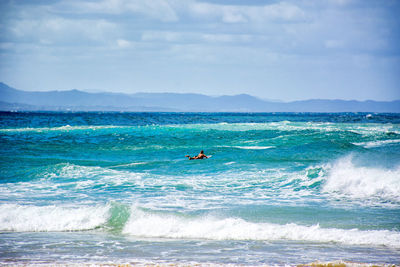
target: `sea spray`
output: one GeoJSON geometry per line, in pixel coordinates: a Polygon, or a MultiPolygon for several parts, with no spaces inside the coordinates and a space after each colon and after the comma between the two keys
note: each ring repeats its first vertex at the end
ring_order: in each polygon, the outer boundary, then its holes
{"type": "Polygon", "coordinates": [[[375,199],[379,199],[383,201],[390,201],[400,203],[400,165],[392,169],[389,169],[381,167],[358,166],[354,164],[352,155],[340,159],[335,163],[332,166],[321,191],[352,198],[370,200],[371,198],[375,199]]]}

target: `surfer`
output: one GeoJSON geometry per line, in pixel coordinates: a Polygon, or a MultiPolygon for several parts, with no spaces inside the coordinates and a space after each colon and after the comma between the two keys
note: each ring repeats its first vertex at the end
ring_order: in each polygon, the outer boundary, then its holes
{"type": "Polygon", "coordinates": [[[202,149],[198,155],[194,157],[189,157],[191,156],[187,155],[184,157],[188,157],[189,160],[200,159],[208,158],[210,157],[205,155],[203,150],[202,149]]]}

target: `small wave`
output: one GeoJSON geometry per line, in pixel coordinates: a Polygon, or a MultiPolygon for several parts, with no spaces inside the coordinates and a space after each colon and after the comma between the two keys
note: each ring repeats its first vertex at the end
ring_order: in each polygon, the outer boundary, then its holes
{"type": "Polygon", "coordinates": [[[367,124],[363,123],[343,123],[321,122],[301,122],[279,121],[281,122],[251,123],[224,123],[184,124],[160,125],[133,126],[121,125],[98,125],[100,126],[87,125],[73,126],[67,125],[55,127],[47,127],[35,128],[31,127],[19,128],[6,128],[0,129],[0,133],[37,132],[41,132],[58,131],[62,132],[81,131],[92,131],[112,129],[123,130],[129,130],[152,131],[156,129],[160,130],[167,129],[199,131],[209,130],[228,131],[241,131],[268,130],[291,131],[299,131],[310,130],[322,132],[333,132],[337,131],[342,132],[347,131],[366,136],[377,135],[384,133],[391,132],[396,134],[400,133],[399,125],[387,124],[383,124],[371,123],[367,124]]]}
{"type": "Polygon", "coordinates": [[[122,128],[126,128],[131,126],[111,126],[113,125],[107,126],[77,126],[63,125],[65,126],[53,127],[48,127],[34,128],[30,127],[22,128],[18,128],[0,129],[0,132],[6,132],[4,133],[11,132],[38,132],[59,131],[63,131],[65,132],[79,130],[94,130],[92,131],[106,129],[122,128]]]}
{"type": "Polygon", "coordinates": [[[352,198],[366,199],[371,200],[371,198],[386,201],[400,202],[400,179],[400,167],[393,169],[387,169],[375,167],[368,167],[356,166],[352,161],[352,157],[348,156],[339,160],[333,165],[328,173],[325,183],[322,188],[323,192],[335,194],[341,196],[346,196],[352,198]]]}
{"type": "Polygon", "coordinates": [[[373,141],[367,142],[353,143],[354,145],[363,146],[365,148],[371,148],[383,146],[390,144],[395,144],[400,143],[400,140],[398,139],[387,140],[373,141]]]}
{"type": "Polygon", "coordinates": [[[267,223],[259,223],[249,222],[239,218],[221,218],[207,217],[188,218],[176,215],[165,215],[146,212],[133,208],[131,212],[131,216],[123,230],[123,233],[139,237],[154,238],[200,239],[221,240],[262,240],[266,241],[285,240],[289,240],[326,243],[331,242],[353,245],[380,245],[400,248],[400,233],[395,231],[381,230],[374,230],[364,231],[356,229],[321,228],[319,225],[307,226],[298,225],[293,223],[283,225],[267,223]]]}
{"type": "Polygon", "coordinates": [[[94,229],[106,223],[109,217],[109,206],[79,207],[40,206],[9,204],[0,205],[0,231],[36,232],[37,231],[80,231],[94,229]]]}
{"type": "Polygon", "coordinates": [[[113,168],[124,167],[130,167],[134,166],[143,165],[149,164],[149,162],[133,162],[131,163],[123,164],[112,166],[113,168]]]}
{"type": "Polygon", "coordinates": [[[274,146],[221,146],[219,147],[229,148],[233,148],[249,150],[262,150],[274,148],[274,146]]]}
{"type": "Polygon", "coordinates": [[[398,126],[399,125],[387,124],[379,124],[374,123],[370,124],[354,124],[343,125],[343,130],[357,134],[365,136],[370,136],[387,135],[388,133],[395,134],[400,134],[400,130],[398,126]]]}
{"type": "Polygon", "coordinates": [[[117,185],[127,182],[131,182],[140,179],[141,175],[137,173],[130,172],[95,166],[82,166],[71,164],[57,164],[43,175],[45,179],[57,179],[61,178],[70,179],[75,179],[77,185],[82,183],[86,183],[88,179],[102,183],[111,183],[117,185]]]}
{"type": "Polygon", "coordinates": [[[273,146],[233,146],[236,148],[250,150],[263,150],[267,149],[274,148],[273,146]]]}
{"type": "Polygon", "coordinates": [[[188,129],[198,129],[232,131],[243,131],[266,130],[294,131],[305,130],[310,130],[310,129],[324,132],[329,131],[335,131],[340,130],[343,124],[323,123],[296,122],[284,121],[279,122],[255,123],[239,123],[199,124],[181,125],[180,127],[188,129]]]}

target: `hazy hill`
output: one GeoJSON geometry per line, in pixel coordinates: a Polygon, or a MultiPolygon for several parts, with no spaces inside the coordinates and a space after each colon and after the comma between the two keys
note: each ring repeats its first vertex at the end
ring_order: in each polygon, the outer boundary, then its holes
{"type": "Polygon", "coordinates": [[[223,96],[215,97],[199,94],[157,93],[140,93],[132,94],[110,93],[89,93],[77,90],[63,91],[33,92],[23,91],[12,88],[3,83],[0,83],[0,110],[62,110],[85,111],[171,111],[210,112],[391,112],[400,113],[400,100],[388,102],[372,101],[318,100],[309,100],[289,102],[273,102],[267,101],[245,94],[230,96],[223,96]]]}

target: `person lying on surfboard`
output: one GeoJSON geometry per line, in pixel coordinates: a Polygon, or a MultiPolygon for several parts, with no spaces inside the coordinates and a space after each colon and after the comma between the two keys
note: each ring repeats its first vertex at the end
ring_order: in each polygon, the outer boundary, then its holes
{"type": "Polygon", "coordinates": [[[210,157],[205,155],[203,150],[202,149],[198,155],[194,157],[189,157],[191,156],[187,155],[184,157],[188,157],[189,160],[200,159],[208,158],[210,157]]]}

